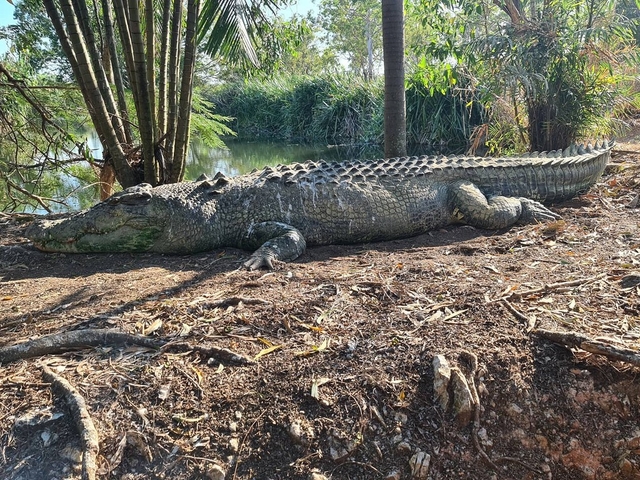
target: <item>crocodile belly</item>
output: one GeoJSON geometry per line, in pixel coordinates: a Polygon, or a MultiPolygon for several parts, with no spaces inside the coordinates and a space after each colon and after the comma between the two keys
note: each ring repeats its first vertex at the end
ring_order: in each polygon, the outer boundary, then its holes
{"type": "Polygon", "coordinates": [[[452,215],[447,203],[446,187],[427,187],[407,182],[390,188],[364,186],[360,188],[353,185],[324,192],[315,192],[315,196],[304,194],[302,201],[305,221],[300,222],[299,228],[307,240],[307,245],[345,244],[387,240],[414,236],[448,224],[452,215]]]}

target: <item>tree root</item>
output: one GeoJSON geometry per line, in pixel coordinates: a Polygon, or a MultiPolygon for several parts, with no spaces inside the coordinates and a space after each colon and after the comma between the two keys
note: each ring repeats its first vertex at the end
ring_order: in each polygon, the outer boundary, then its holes
{"type": "Polygon", "coordinates": [[[116,346],[128,344],[133,344],[155,349],[162,347],[167,342],[154,338],[130,334],[110,329],[86,329],[47,335],[21,343],[0,348],[0,364],[5,364],[16,360],[36,357],[49,354],[57,354],[76,349],[97,346],[116,346]]]}
{"type": "Polygon", "coordinates": [[[228,349],[220,347],[207,347],[196,345],[192,345],[187,342],[168,343],[165,339],[125,333],[111,329],[85,329],[48,335],[21,343],[0,348],[0,364],[5,364],[16,360],[32,358],[49,354],[57,354],[78,349],[100,346],[112,346],[135,345],[166,351],[175,350],[183,352],[194,351],[205,357],[218,359],[222,362],[227,362],[239,365],[247,365],[255,363],[251,359],[228,349]]]}
{"type": "Polygon", "coordinates": [[[542,329],[538,329],[531,332],[536,336],[564,346],[568,348],[579,348],[590,353],[602,355],[614,360],[626,362],[636,366],[640,366],[640,351],[630,349],[622,347],[617,347],[607,343],[593,339],[575,332],[565,332],[567,333],[546,330],[542,329]]]}
{"type": "Polygon", "coordinates": [[[258,298],[244,297],[230,297],[217,301],[204,304],[203,303],[203,307],[212,308],[224,308],[237,305],[241,303],[248,305],[262,304],[263,305],[268,305],[272,302],[262,299],[258,298]]]}
{"type": "Polygon", "coordinates": [[[83,454],[82,463],[82,480],[95,480],[96,476],[97,466],[96,462],[99,451],[99,444],[98,435],[92,420],[87,409],[86,403],[84,399],[76,389],[66,380],[62,377],[56,374],[49,368],[45,365],[41,366],[44,380],[51,383],[52,390],[62,397],[70,410],[75,426],[81,437],[83,454]]]}

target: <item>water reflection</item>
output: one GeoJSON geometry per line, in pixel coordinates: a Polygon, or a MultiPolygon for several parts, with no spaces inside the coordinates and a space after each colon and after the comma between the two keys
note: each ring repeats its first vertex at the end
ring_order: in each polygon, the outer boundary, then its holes
{"type": "Polygon", "coordinates": [[[266,166],[271,166],[323,159],[329,161],[335,161],[356,158],[378,158],[384,155],[382,150],[378,145],[348,146],[306,145],[262,142],[231,141],[227,143],[228,149],[212,149],[195,140],[191,145],[191,151],[186,168],[185,180],[193,180],[203,173],[212,176],[217,172],[221,172],[228,176],[235,176],[247,173],[254,169],[260,169],[266,166]]]}

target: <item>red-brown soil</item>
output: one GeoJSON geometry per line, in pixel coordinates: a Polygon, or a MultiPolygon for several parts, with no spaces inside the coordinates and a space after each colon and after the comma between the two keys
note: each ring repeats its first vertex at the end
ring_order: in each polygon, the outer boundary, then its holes
{"type": "Polygon", "coordinates": [[[640,217],[638,208],[629,208],[640,190],[640,169],[633,145],[622,144],[601,182],[585,196],[552,208],[563,216],[563,221],[493,232],[458,226],[400,241],[361,245],[311,248],[298,260],[271,271],[247,272],[240,268],[248,253],[233,249],[192,256],[132,255],[68,255],[39,253],[21,236],[27,222],[16,216],[0,218],[0,347],[49,334],[92,328],[110,328],[203,346],[224,347],[252,358],[263,352],[254,365],[237,366],[191,352],[160,352],[137,346],[100,346],[0,365],[0,478],[17,480],[79,478],[80,437],[60,396],[42,378],[43,363],[73,384],[85,400],[99,436],[98,478],[131,479],[176,479],[219,478],[215,465],[230,479],[411,479],[410,458],[420,451],[431,455],[429,479],[595,479],[640,478],[640,368],[627,363],[555,344],[536,335],[536,329],[578,333],[620,347],[640,350],[640,288],[633,279],[640,270],[640,217]],[[461,427],[434,402],[432,357],[441,353],[456,365],[461,351],[476,354],[479,363],[480,425],[461,427]],[[574,280],[574,284],[520,296],[523,291],[574,280]],[[235,297],[263,300],[219,306],[218,301],[235,297]],[[493,464],[487,463],[474,443],[474,435],[493,464]],[[59,419],[37,420],[52,413],[64,413],[59,419]],[[519,315],[499,299],[506,298],[519,315]]]}

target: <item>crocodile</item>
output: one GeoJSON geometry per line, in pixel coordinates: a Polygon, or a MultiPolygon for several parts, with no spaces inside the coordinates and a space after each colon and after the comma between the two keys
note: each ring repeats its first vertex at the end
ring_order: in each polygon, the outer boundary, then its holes
{"type": "Polygon", "coordinates": [[[316,161],[270,167],[232,178],[218,172],[212,179],[204,176],[195,181],[156,186],[142,184],[123,190],[91,208],[61,219],[38,219],[24,233],[39,250],[51,252],[152,252],[171,254],[189,254],[227,247],[254,251],[244,265],[247,269],[272,268],[274,260],[292,261],[302,254],[307,246],[362,243],[410,237],[459,221],[483,229],[502,229],[513,225],[555,220],[561,217],[543,205],[561,202],[584,192],[599,179],[609,159],[612,146],[604,142],[593,146],[573,146],[563,150],[500,158],[461,156],[425,156],[336,162],[316,161]]]}

